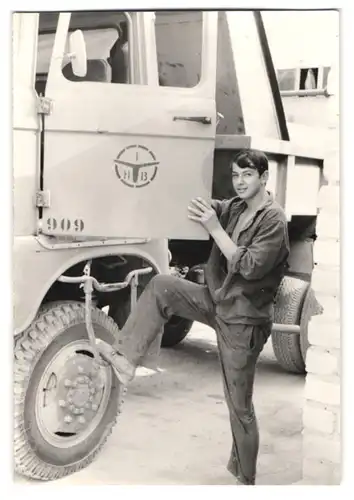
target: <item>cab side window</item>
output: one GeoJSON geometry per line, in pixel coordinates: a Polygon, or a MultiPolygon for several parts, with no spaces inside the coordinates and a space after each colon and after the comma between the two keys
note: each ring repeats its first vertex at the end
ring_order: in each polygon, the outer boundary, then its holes
{"type": "MultiPolygon", "coordinates": [[[[86,12],[78,11],[71,14],[68,37],[70,33],[78,29],[82,31],[85,41],[87,56],[87,73],[83,78],[74,75],[69,57],[64,57],[63,66],[63,76],[72,82],[83,82],[83,81],[126,84],[130,83],[129,52],[129,36],[128,21],[124,12],[86,12]]],[[[54,42],[59,13],[44,12],[40,14],[36,83],[37,94],[44,94],[54,42]]],[[[69,54],[69,44],[67,40],[65,53],[69,54]]]]}

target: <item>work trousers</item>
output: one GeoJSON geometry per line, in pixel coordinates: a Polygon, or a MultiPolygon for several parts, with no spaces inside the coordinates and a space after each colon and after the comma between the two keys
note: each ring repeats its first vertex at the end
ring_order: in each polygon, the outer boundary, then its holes
{"type": "Polygon", "coordinates": [[[165,275],[157,275],[151,280],[138,300],[137,307],[130,315],[115,342],[114,347],[134,365],[138,366],[152,343],[160,333],[165,323],[174,315],[203,323],[215,329],[216,333],[225,397],[229,412],[233,440],[231,454],[227,468],[240,482],[250,485],[255,484],[257,458],[259,445],[259,431],[252,399],[256,363],[260,353],[271,332],[271,324],[256,325],[234,324],[225,324],[215,313],[215,305],[206,286],[190,282],[181,278],[165,275]]]}

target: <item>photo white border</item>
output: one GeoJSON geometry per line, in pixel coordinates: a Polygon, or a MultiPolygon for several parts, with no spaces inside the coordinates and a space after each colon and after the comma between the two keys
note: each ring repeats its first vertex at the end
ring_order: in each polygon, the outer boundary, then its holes
{"type": "Polygon", "coordinates": [[[338,494],[348,496],[354,478],[352,457],[353,453],[353,428],[351,414],[353,398],[351,388],[354,350],[351,317],[354,278],[352,261],[354,253],[353,242],[353,224],[352,219],[354,196],[351,190],[353,179],[353,168],[349,161],[353,146],[352,118],[354,110],[353,97],[353,24],[353,6],[349,2],[307,1],[288,2],[274,1],[261,2],[239,1],[218,3],[205,1],[196,2],[186,1],[172,2],[157,0],[153,2],[141,2],[94,1],[76,2],[63,0],[49,2],[45,1],[29,2],[23,1],[3,2],[0,8],[2,60],[2,66],[6,70],[2,80],[2,90],[1,95],[3,102],[2,125],[2,146],[5,153],[0,184],[2,205],[1,224],[2,246],[1,244],[2,280],[1,295],[2,301],[1,328],[3,347],[3,359],[1,363],[1,379],[3,383],[2,393],[9,404],[1,413],[1,427],[4,436],[1,447],[0,474],[3,498],[25,498],[29,500],[49,497],[53,500],[67,494],[69,498],[74,498],[78,495],[85,495],[86,500],[95,499],[102,494],[107,499],[120,497],[126,500],[150,496],[155,499],[167,497],[171,500],[180,496],[194,498],[201,496],[204,500],[220,495],[224,498],[234,498],[242,490],[235,491],[233,487],[224,486],[190,487],[159,487],[81,486],[60,488],[56,483],[44,483],[38,486],[33,485],[14,485],[12,478],[12,336],[11,270],[12,232],[12,184],[11,137],[11,11],[24,10],[120,9],[187,8],[207,9],[236,8],[312,9],[335,8],[342,9],[341,24],[341,152],[342,167],[341,188],[342,195],[341,220],[342,282],[341,302],[342,306],[342,360],[344,381],[342,385],[343,403],[343,478],[341,486],[324,487],[320,486],[279,486],[257,487],[243,491],[250,498],[259,494],[264,498],[294,498],[298,499],[300,495],[317,494],[324,500],[338,494]]]}

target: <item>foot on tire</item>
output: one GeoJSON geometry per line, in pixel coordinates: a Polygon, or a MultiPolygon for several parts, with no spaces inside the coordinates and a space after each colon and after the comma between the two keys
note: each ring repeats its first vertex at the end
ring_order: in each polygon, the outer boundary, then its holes
{"type": "Polygon", "coordinates": [[[101,340],[97,340],[97,346],[98,350],[104,360],[108,362],[112,367],[116,376],[121,384],[126,387],[133,379],[135,375],[136,368],[121,354],[117,351],[109,344],[101,340]]]}

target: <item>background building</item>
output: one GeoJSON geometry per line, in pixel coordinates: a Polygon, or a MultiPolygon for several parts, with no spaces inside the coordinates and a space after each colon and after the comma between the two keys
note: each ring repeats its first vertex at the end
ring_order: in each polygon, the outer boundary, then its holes
{"type": "Polygon", "coordinates": [[[295,138],[298,124],[319,128],[318,134],[309,129],[308,140],[312,143],[322,144],[325,148],[324,183],[319,196],[319,212],[317,228],[318,237],[314,249],[315,269],[313,275],[313,287],[319,300],[324,307],[324,314],[313,318],[309,327],[309,340],[311,345],[307,353],[306,363],[307,373],[304,398],[303,419],[303,483],[336,484],[340,482],[340,458],[341,454],[340,437],[341,408],[340,403],[340,248],[340,208],[339,119],[339,13],[335,11],[309,12],[268,12],[263,14],[275,66],[277,71],[291,137],[295,138]]]}

